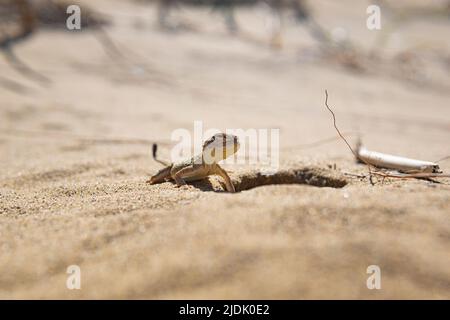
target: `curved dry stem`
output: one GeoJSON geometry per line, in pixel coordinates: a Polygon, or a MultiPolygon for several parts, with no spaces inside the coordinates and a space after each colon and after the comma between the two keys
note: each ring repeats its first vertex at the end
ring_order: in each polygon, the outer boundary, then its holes
{"type": "MultiPolygon", "coordinates": [[[[348,142],[342,134],[337,126],[337,123],[335,114],[329,106],[328,103],[328,93],[326,89],[325,92],[326,95],[325,104],[326,107],[332,115],[333,119],[333,125],[341,139],[343,140],[356,158],[360,160],[365,164],[366,164],[369,170],[369,177],[371,184],[374,184],[372,180],[372,175],[380,176],[384,178],[412,179],[442,178],[450,178],[450,174],[430,173],[415,173],[407,174],[409,173],[401,174],[394,174],[390,173],[382,172],[378,169],[363,159],[361,159],[348,142]]],[[[444,157],[441,161],[445,159],[444,157]]]]}

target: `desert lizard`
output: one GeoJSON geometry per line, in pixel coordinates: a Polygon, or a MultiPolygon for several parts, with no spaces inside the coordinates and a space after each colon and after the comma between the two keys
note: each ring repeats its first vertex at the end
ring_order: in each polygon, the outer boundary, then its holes
{"type": "MultiPolygon", "coordinates": [[[[147,183],[154,184],[161,183],[167,181],[174,180],[178,187],[186,185],[186,181],[193,181],[203,179],[210,175],[219,175],[224,179],[227,192],[236,192],[233,184],[228,174],[217,162],[223,160],[237,152],[239,145],[238,137],[230,134],[218,133],[213,136],[204,142],[201,153],[187,160],[173,163],[160,170],[147,181],[147,183]]],[[[156,145],[154,145],[153,156],[156,161],[156,145]]]]}

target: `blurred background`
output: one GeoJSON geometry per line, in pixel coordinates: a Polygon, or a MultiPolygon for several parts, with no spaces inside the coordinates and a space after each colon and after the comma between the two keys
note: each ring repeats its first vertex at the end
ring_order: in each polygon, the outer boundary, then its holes
{"type": "MultiPolygon", "coordinates": [[[[449,2],[443,0],[427,1],[369,1],[246,0],[88,1],[72,2],[40,0],[28,1],[13,1],[1,0],[0,23],[2,113],[1,130],[31,130],[90,134],[94,136],[121,136],[151,140],[167,140],[175,127],[191,128],[194,119],[203,120],[206,127],[227,128],[281,128],[284,147],[294,146],[302,136],[301,142],[307,144],[333,134],[329,122],[296,124],[312,117],[324,117],[322,102],[324,89],[328,89],[335,104],[340,106],[339,119],[344,122],[343,129],[361,132],[376,130],[411,130],[419,134],[415,139],[449,125],[442,113],[448,102],[449,82],[449,2]],[[81,30],[68,30],[66,22],[70,15],[66,11],[69,5],[77,3],[81,9],[81,30]],[[366,23],[369,17],[368,6],[374,4],[380,6],[381,30],[369,30],[366,23]],[[380,127],[372,127],[381,121],[380,127]]],[[[367,139],[377,139],[374,133],[367,139]]]]}
{"type": "Polygon", "coordinates": [[[194,119],[203,120],[207,127],[232,128],[278,127],[282,129],[284,146],[289,148],[299,135],[306,144],[332,132],[328,122],[294,125],[305,118],[325,116],[322,105],[324,89],[328,89],[334,103],[344,109],[338,115],[346,130],[363,132],[374,129],[373,123],[384,120],[378,130],[391,126],[407,129],[414,123],[424,129],[427,123],[437,121],[428,131],[448,126],[441,113],[448,99],[450,58],[448,41],[450,6],[448,1],[369,1],[245,0],[89,1],[71,2],[42,0],[26,1],[1,0],[0,23],[2,111],[2,130],[32,129],[98,135],[115,135],[152,140],[168,139],[170,132],[179,127],[190,128],[194,119]],[[70,15],[66,11],[70,4],[78,4],[81,9],[81,30],[68,30],[66,22],[70,15]],[[366,10],[372,3],[380,6],[381,30],[369,30],[366,23],[370,15],[366,10]],[[430,105],[438,109],[429,112],[430,105]]]}

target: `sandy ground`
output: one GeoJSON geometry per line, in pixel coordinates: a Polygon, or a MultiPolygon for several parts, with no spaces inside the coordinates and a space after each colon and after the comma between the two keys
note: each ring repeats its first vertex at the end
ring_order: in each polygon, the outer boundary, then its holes
{"type": "MultiPolygon", "coordinates": [[[[342,131],[360,133],[367,148],[433,161],[450,155],[450,72],[449,22],[444,19],[424,19],[403,25],[377,52],[381,59],[360,58],[361,70],[320,55],[320,46],[301,25],[287,24],[281,51],[268,48],[262,8],[238,10],[238,20],[247,36],[228,35],[218,14],[204,9],[185,8],[173,17],[190,23],[192,30],[174,32],[160,31],[155,25],[154,7],[127,1],[88,1],[92,8],[107,14],[114,23],[106,29],[126,55],[125,59],[110,57],[89,30],[76,33],[44,30],[15,48],[19,57],[53,81],[45,87],[16,73],[2,58],[0,62],[1,76],[22,84],[19,88],[0,87],[0,298],[81,298],[184,299],[239,298],[288,299],[332,298],[379,299],[417,298],[450,299],[450,178],[439,184],[419,180],[378,182],[375,186],[344,173],[365,174],[366,168],[356,163],[340,139],[314,145],[318,141],[336,136],[329,113],[324,107],[324,92],[327,88],[342,131]],[[161,166],[150,158],[151,141],[160,143],[160,157],[169,157],[172,132],[179,127],[193,131],[193,121],[202,120],[205,128],[280,128],[280,167],[288,169],[313,168],[347,183],[341,188],[312,186],[304,184],[262,186],[234,194],[222,192],[218,177],[181,190],[169,183],[151,186],[144,181],[161,166]],[[382,290],[369,290],[366,285],[368,265],[379,265],[382,273],[382,290]],[[67,266],[78,265],[81,269],[81,290],[67,290],[67,266]]],[[[365,1],[320,1],[312,6],[323,26],[339,35],[345,29],[350,39],[365,53],[374,48],[378,34],[365,28],[365,1]]],[[[250,170],[250,166],[229,167],[233,179],[250,170]]],[[[442,170],[450,173],[450,161],[440,163],[442,170]]],[[[356,135],[348,138],[354,144],[356,135]]]]}

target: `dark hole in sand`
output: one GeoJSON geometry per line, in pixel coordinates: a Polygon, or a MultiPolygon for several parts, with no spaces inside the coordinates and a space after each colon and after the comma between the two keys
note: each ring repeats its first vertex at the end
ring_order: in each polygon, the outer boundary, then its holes
{"type": "MultiPolygon", "coordinates": [[[[308,185],[318,187],[342,188],[348,184],[347,180],[335,171],[317,168],[308,168],[290,169],[280,170],[277,172],[271,174],[259,171],[252,171],[231,175],[233,183],[237,192],[251,189],[262,186],[272,185],[295,184],[308,185]]],[[[195,182],[191,183],[196,187],[206,191],[218,190],[207,180],[195,182]]],[[[224,185],[221,181],[222,189],[226,190],[224,185]]]]}
{"type": "Polygon", "coordinates": [[[242,191],[251,189],[256,187],[268,185],[291,184],[296,184],[309,185],[317,187],[323,187],[342,188],[347,185],[346,179],[339,177],[333,172],[325,170],[312,168],[303,168],[301,169],[297,169],[281,170],[272,174],[268,174],[261,172],[257,172],[245,173],[238,176],[233,182],[237,191],[242,191]]]}

